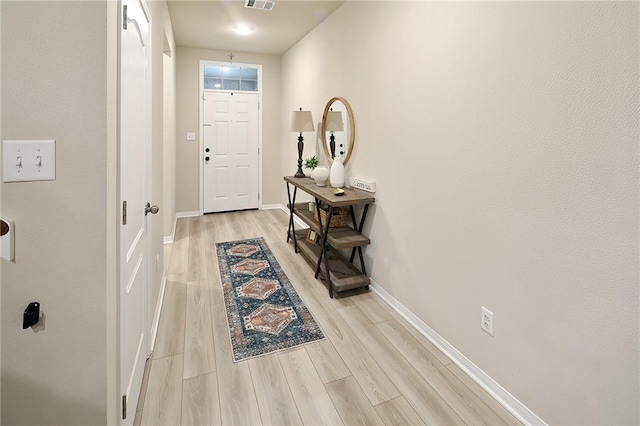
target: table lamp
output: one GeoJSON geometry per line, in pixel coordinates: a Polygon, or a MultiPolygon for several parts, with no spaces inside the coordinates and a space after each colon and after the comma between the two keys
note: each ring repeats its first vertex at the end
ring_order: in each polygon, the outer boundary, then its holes
{"type": "Polygon", "coordinates": [[[302,133],[315,130],[311,111],[303,111],[301,107],[299,111],[293,111],[291,117],[291,122],[289,131],[294,132],[299,132],[298,143],[298,160],[297,164],[298,166],[296,174],[294,176],[298,178],[305,177],[304,173],[302,170],[302,155],[304,146],[302,133]]]}

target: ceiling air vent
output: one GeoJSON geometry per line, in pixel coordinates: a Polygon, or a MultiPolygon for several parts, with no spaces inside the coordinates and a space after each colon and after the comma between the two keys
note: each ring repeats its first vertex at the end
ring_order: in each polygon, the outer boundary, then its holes
{"type": "Polygon", "coordinates": [[[276,3],[275,1],[263,0],[245,0],[245,2],[244,6],[247,8],[256,9],[267,10],[271,10],[275,7],[276,3]]]}

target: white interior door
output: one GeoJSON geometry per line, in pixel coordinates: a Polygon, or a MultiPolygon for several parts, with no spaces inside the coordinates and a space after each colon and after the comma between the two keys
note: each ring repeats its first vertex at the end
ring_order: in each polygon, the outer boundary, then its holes
{"type": "Polygon", "coordinates": [[[148,353],[147,301],[148,297],[148,233],[145,206],[150,194],[149,174],[151,149],[150,124],[151,113],[150,102],[150,16],[142,0],[122,0],[121,8],[120,36],[120,198],[122,205],[122,216],[120,230],[120,371],[121,411],[123,415],[122,425],[129,425],[133,423],[144,370],[144,366],[148,353]]]}
{"type": "Polygon", "coordinates": [[[259,202],[258,196],[259,186],[258,162],[259,134],[258,93],[204,92],[203,109],[203,177],[204,213],[258,208],[259,202]]]}

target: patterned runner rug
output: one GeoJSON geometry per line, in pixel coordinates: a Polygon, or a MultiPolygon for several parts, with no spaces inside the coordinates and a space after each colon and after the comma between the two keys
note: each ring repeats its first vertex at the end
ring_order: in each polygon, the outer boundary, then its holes
{"type": "Polygon", "coordinates": [[[230,335],[235,362],[259,356],[325,338],[322,331],[302,301],[267,245],[263,238],[257,238],[216,244],[230,335]]]}

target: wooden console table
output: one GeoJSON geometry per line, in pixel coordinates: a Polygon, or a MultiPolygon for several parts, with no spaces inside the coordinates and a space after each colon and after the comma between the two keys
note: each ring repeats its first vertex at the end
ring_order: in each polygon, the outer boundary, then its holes
{"type": "Polygon", "coordinates": [[[372,194],[350,188],[344,188],[345,193],[340,196],[333,194],[334,188],[328,186],[320,187],[311,179],[288,176],[283,178],[286,182],[290,216],[286,242],[292,240],[295,252],[302,254],[305,259],[315,267],[315,279],[322,273],[328,285],[329,294],[332,298],[334,290],[338,292],[368,286],[370,281],[367,275],[361,247],[370,244],[370,239],[361,234],[369,207],[375,200],[372,194]],[[352,226],[328,227],[329,222],[335,207],[348,208],[352,226]],[[295,230],[294,214],[307,224],[319,237],[319,244],[310,242],[306,239],[307,229],[295,230]],[[307,202],[296,204],[296,197],[298,188],[315,198],[315,212],[309,211],[307,202]],[[359,221],[357,220],[354,205],[363,205],[364,207],[359,221]],[[349,260],[338,251],[342,249],[352,249],[349,260]],[[357,251],[361,270],[352,265],[357,251]],[[326,222],[322,223],[320,211],[326,211],[326,222]],[[293,194],[290,187],[293,186],[293,194]]]}

